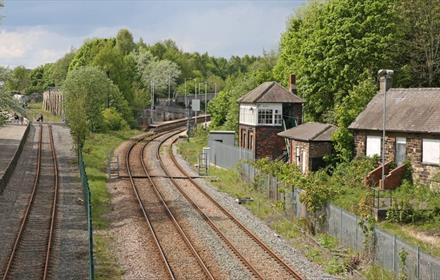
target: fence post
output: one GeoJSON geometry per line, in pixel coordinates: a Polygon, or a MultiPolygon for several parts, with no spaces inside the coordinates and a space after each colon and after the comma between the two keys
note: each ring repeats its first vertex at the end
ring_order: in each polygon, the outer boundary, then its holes
{"type": "Polygon", "coordinates": [[[394,233],[393,238],[393,258],[392,256],[393,264],[393,272],[396,273],[396,257],[395,259],[396,251],[396,236],[394,233]]]}
{"type": "Polygon", "coordinates": [[[355,217],[355,247],[356,251],[360,250],[358,248],[358,218],[356,214],[355,217]]]}
{"type": "Polygon", "coordinates": [[[342,214],[343,216],[342,210],[343,212],[342,208],[338,208],[340,209],[340,237],[341,241],[343,241],[342,230],[343,226],[342,221],[342,214]]]}
{"type": "Polygon", "coordinates": [[[417,279],[421,279],[419,278],[420,274],[420,248],[421,247],[417,246],[417,271],[416,269],[417,275],[417,279]]]}

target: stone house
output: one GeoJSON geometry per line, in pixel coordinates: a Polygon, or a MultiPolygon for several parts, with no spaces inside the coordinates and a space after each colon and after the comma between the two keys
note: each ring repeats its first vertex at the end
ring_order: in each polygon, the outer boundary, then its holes
{"type": "MultiPolygon", "coordinates": [[[[386,94],[386,122],[385,153],[386,162],[394,161],[399,167],[406,160],[410,161],[413,171],[413,179],[422,183],[430,183],[432,177],[440,171],[440,88],[390,88],[386,94]]],[[[381,78],[381,90],[369,103],[364,110],[349,127],[354,135],[355,152],[356,156],[365,156],[382,155],[382,140],[384,95],[383,91],[385,78],[381,78]]],[[[391,85],[390,81],[386,84],[391,85]]]]}
{"type": "Polygon", "coordinates": [[[298,125],[302,123],[303,100],[296,95],[296,89],[295,76],[291,75],[289,81],[289,91],[275,82],[265,82],[245,95],[238,99],[239,105],[239,146],[246,149],[252,150],[256,159],[267,157],[274,159],[280,156],[285,149],[284,139],[276,134],[284,130],[298,125]]]}
{"type": "Polygon", "coordinates": [[[337,127],[333,125],[315,122],[308,123],[305,123],[298,126],[279,133],[278,135],[287,139],[289,150],[289,162],[297,165],[304,174],[317,170],[325,165],[323,158],[324,156],[329,155],[333,152],[332,136],[337,127]]]}

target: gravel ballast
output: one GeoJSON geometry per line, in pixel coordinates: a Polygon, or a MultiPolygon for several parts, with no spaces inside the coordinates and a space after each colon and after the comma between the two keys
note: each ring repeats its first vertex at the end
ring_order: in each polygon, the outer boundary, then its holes
{"type": "MultiPolygon", "coordinates": [[[[218,191],[208,182],[203,179],[195,179],[215,200],[229,211],[241,222],[249,229],[252,231],[296,270],[304,277],[307,279],[339,279],[325,273],[321,267],[311,262],[301,253],[289,245],[287,241],[280,237],[262,221],[256,217],[246,208],[236,203],[235,199],[224,193],[218,191]]],[[[196,172],[191,167],[177,152],[175,145],[173,148],[173,152],[180,164],[193,176],[197,176],[196,172]]]]}

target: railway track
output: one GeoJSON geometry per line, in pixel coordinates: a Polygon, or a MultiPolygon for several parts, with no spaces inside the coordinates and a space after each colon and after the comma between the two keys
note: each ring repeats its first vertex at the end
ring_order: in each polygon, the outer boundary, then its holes
{"type": "Polygon", "coordinates": [[[152,179],[149,172],[146,168],[143,158],[145,148],[150,139],[146,139],[147,143],[143,143],[141,139],[131,144],[125,156],[126,167],[130,182],[142,213],[157,247],[160,260],[163,264],[165,273],[169,279],[214,279],[213,275],[200,256],[186,232],[184,231],[159,190],[156,184],[152,179]],[[148,180],[135,178],[135,172],[140,170],[148,180]],[[136,156],[131,157],[132,153],[136,156]],[[133,168],[137,165],[138,168],[133,168]]]}
{"type": "Polygon", "coordinates": [[[50,270],[51,255],[57,211],[57,204],[59,180],[58,177],[58,165],[56,153],[53,140],[52,127],[48,124],[46,133],[43,125],[40,125],[40,129],[38,146],[36,172],[33,183],[32,191],[21,222],[11,251],[2,271],[2,279],[48,279],[50,270]]]}
{"type": "Polygon", "coordinates": [[[176,132],[171,132],[166,137],[159,141],[156,151],[156,157],[159,161],[162,168],[165,173],[171,180],[173,184],[177,189],[197,211],[238,258],[242,263],[250,272],[254,276],[259,279],[303,279],[301,275],[292,268],[257,236],[248,229],[201,187],[180,165],[177,161],[172,152],[172,145],[177,141],[176,132]],[[169,143],[168,148],[165,154],[160,153],[162,146],[168,141],[169,143]],[[175,179],[176,176],[184,177],[186,179],[175,179]],[[173,166],[174,171],[171,175],[170,166],[173,166]],[[209,212],[207,209],[209,204],[209,212]]]}

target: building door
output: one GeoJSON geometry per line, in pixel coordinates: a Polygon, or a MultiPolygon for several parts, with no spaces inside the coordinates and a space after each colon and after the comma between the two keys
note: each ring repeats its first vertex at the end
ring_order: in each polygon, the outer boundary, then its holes
{"type": "Polygon", "coordinates": [[[401,165],[406,159],[406,138],[398,137],[396,139],[396,153],[395,160],[397,164],[397,165],[401,165]]]}
{"type": "Polygon", "coordinates": [[[308,160],[306,160],[307,155],[306,150],[306,149],[303,150],[302,165],[302,170],[303,174],[305,174],[307,170],[306,162],[308,162],[308,160]]]}

